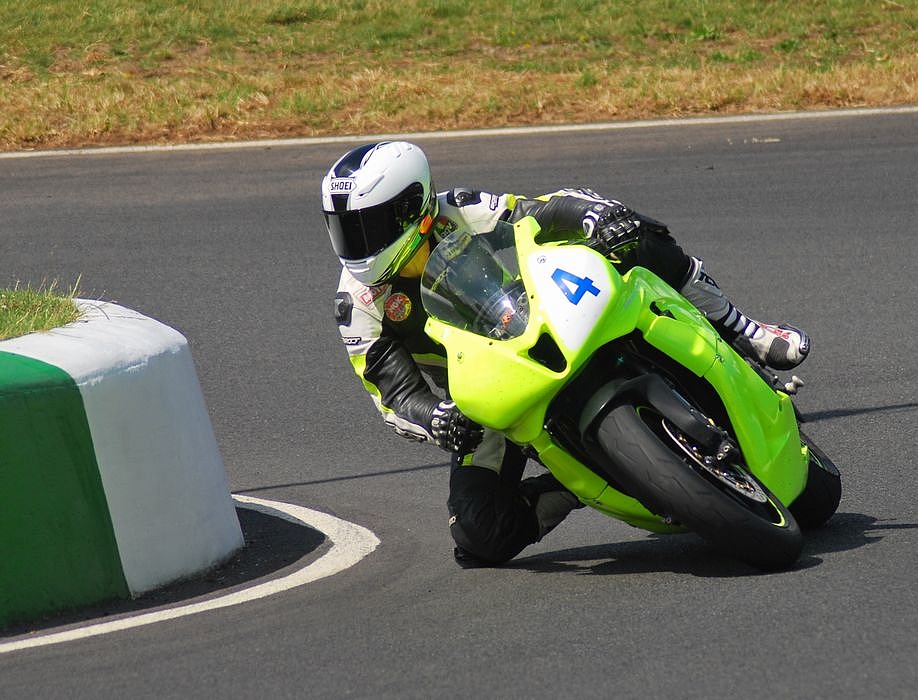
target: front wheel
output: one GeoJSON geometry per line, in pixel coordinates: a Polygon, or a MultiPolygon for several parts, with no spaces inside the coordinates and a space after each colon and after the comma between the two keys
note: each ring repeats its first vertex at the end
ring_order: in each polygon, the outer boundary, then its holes
{"type": "Polygon", "coordinates": [[[738,449],[725,442],[718,451],[702,446],[654,409],[647,406],[624,404],[608,413],[598,427],[596,439],[611,462],[615,480],[632,496],[653,512],[686,526],[725,553],[763,570],[777,570],[789,567],[798,559],[802,549],[802,534],[793,514],[746,468],[738,449]]]}

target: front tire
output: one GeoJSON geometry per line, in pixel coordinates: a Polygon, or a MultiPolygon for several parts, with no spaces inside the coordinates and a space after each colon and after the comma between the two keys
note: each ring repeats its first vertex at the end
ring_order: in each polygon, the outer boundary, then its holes
{"type": "Polygon", "coordinates": [[[682,524],[725,553],[762,570],[781,570],[793,565],[802,551],[802,534],[794,516],[772,493],[747,470],[737,449],[718,459],[706,448],[694,441],[653,408],[639,405],[624,404],[615,408],[604,417],[598,427],[596,439],[611,462],[610,470],[616,482],[652,512],[682,524]]]}

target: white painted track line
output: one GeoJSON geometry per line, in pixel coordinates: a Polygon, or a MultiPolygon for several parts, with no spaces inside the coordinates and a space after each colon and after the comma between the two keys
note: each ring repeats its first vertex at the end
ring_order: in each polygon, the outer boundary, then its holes
{"type": "Polygon", "coordinates": [[[267,148],[391,140],[440,139],[528,134],[624,130],[656,127],[752,123],[798,120],[811,120],[918,113],[918,104],[897,107],[867,108],[734,115],[705,117],[693,117],[580,124],[513,127],[449,131],[292,138],[267,140],[124,146],[72,149],[0,152],[0,160],[60,156],[99,155],[184,151],[227,150],[253,148],[267,148]]]}
{"type": "Polygon", "coordinates": [[[101,622],[59,632],[40,633],[0,643],[0,654],[26,649],[82,639],[143,626],[203,612],[232,606],[273,595],[338,573],[352,566],[371,553],[379,544],[378,538],[369,530],[360,526],[320,512],[295,505],[234,494],[233,499],[243,507],[255,510],[318,530],[328,538],[332,545],[329,551],[313,562],[281,578],[255,585],[226,595],[196,603],[136,615],[106,622],[101,622]]]}

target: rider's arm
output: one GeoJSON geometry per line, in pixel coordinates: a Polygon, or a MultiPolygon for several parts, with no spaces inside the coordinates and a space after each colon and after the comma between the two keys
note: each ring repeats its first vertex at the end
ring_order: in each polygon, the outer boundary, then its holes
{"type": "MultiPolygon", "coordinates": [[[[431,418],[441,399],[433,393],[410,354],[397,339],[383,335],[371,344],[366,354],[362,372],[358,372],[387,423],[399,434],[407,438],[425,442],[434,440],[430,430],[431,418]]],[[[356,371],[361,363],[355,363],[356,371]]]]}
{"type": "Polygon", "coordinates": [[[398,338],[388,332],[381,322],[387,287],[367,288],[354,281],[345,270],[336,296],[335,315],[339,330],[353,368],[386,422],[399,435],[419,442],[432,442],[446,450],[464,453],[474,448],[481,439],[481,427],[472,423],[458,410],[453,402],[438,397],[424,378],[412,354],[398,338]]]}
{"type": "Polygon", "coordinates": [[[434,441],[429,428],[432,413],[440,400],[431,390],[410,354],[398,340],[385,334],[382,323],[384,288],[367,289],[351,278],[344,270],[336,299],[336,316],[339,332],[345,345],[352,367],[387,424],[399,434],[417,441],[434,441]]]}
{"type": "Polygon", "coordinates": [[[574,235],[585,235],[594,247],[606,254],[637,239],[640,233],[649,232],[665,234],[668,230],[664,224],[636,212],[616,200],[606,199],[589,189],[564,189],[533,199],[518,199],[509,220],[516,221],[526,216],[532,216],[539,222],[545,238],[562,238],[574,235]]]}

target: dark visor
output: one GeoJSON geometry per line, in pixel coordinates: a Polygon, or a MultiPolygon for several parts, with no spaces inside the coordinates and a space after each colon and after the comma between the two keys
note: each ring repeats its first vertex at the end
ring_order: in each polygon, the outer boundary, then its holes
{"type": "Polygon", "coordinates": [[[333,248],[339,257],[348,260],[362,260],[377,254],[398,239],[408,228],[418,223],[429,204],[423,201],[423,186],[419,183],[413,183],[400,194],[388,202],[356,211],[324,212],[333,248]]]}

